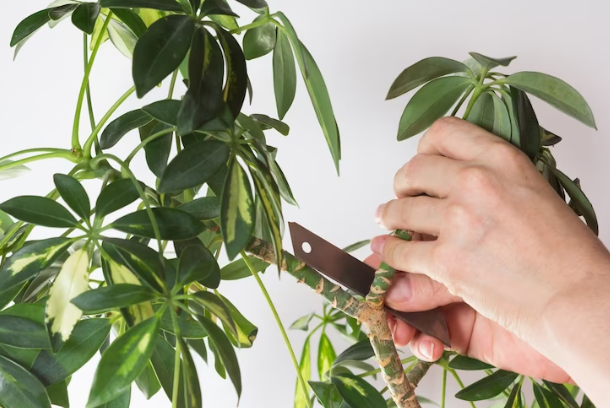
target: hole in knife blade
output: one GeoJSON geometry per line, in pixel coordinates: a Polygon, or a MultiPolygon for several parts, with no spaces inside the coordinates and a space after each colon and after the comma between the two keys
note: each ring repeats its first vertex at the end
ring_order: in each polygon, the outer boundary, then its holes
{"type": "Polygon", "coordinates": [[[307,242],[303,242],[301,246],[303,251],[308,254],[312,252],[312,248],[310,244],[307,242]]]}

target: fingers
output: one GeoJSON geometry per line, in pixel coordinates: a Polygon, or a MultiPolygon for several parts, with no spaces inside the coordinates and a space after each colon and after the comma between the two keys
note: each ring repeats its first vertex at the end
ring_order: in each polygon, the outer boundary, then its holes
{"type": "Polygon", "coordinates": [[[410,196],[416,196],[422,194],[440,198],[446,198],[449,194],[451,186],[456,174],[465,166],[465,163],[437,155],[423,154],[417,154],[396,173],[394,180],[394,189],[395,195],[399,198],[410,196]]]}
{"type": "Polygon", "coordinates": [[[391,230],[399,229],[416,231],[420,233],[431,235],[438,236],[440,229],[446,201],[435,198],[423,196],[417,197],[406,197],[383,204],[378,208],[375,219],[378,224],[384,228],[391,230]]]}
{"type": "Polygon", "coordinates": [[[373,238],[370,246],[372,251],[379,256],[389,265],[397,270],[423,274],[428,275],[431,271],[431,262],[433,250],[437,241],[405,241],[398,238],[386,235],[373,238]]]}
{"type": "Polygon", "coordinates": [[[481,156],[493,145],[500,143],[506,143],[499,138],[479,127],[469,122],[453,117],[446,117],[436,121],[424,135],[420,141],[417,152],[432,155],[439,155],[458,160],[469,161],[481,156]]]}
{"type": "Polygon", "coordinates": [[[409,344],[412,353],[421,360],[429,362],[433,362],[438,360],[441,358],[444,351],[444,346],[441,341],[437,339],[419,332],[418,332],[409,344]]]}
{"type": "Polygon", "coordinates": [[[455,296],[450,293],[445,286],[433,280],[426,275],[409,273],[398,272],[394,278],[386,297],[385,301],[388,306],[396,310],[406,312],[413,312],[430,310],[440,306],[444,306],[453,303],[463,301],[460,297],[455,296]]]}
{"type": "Polygon", "coordinates": [[[381,262],[382,262],[380,257],[376,254],[370,254],[363,262],[376,270],[379,269],[381,262]]]}
{"type": "Polygon", "coordinates": [[[417,330],[403,321],[396,319],[392,314],[387,314],[388,324],[391,331],[394,342],[397,347],[404,347],[409,344],[417,332],[417,330]]]}

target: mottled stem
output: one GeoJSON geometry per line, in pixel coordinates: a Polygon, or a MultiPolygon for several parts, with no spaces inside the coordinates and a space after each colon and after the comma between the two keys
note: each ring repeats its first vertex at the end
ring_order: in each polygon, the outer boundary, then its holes
{"type": "Polygon", "coordinates": [[[386,314],[385,310],[381,309],[373,309],[369,307],[361,312],[359,318],[366,326],[368,330],[368,335],[377,360],[380,366],[384,379],[388,386],[389,392],[398,408],[420,408],[420,405],[416,397],[414,388],[409,381],[406,376],[395,346],[392,334],[387,323],[386,314]]]}
{"type": "MultiPolygon", "coordinates": [[[[303,283],[311,288],[317,293],[323,296],[333,307],[342,311],[347,315],[357,318],[365,307],[363,303],[359,301],[345,291],[339,286],[331,282],[322,276],[316,271],[297,259],[290,253],[283,251],[282,264],[280,269],[289,273],[297,279],[299,283],[303,283]]],[[[276,264],[276,257],[273,245],[265,241],[254,238],[246,249],[248,253],[268,263],[276,264]]]]}
{"type": "Polygon", "coordinates": [[[427,373],[430,368],[434,363],[418,360],[416,364],[407,374],[407,379],[411,384],[413,388],[416,388],[421,380],[427,373]]]}

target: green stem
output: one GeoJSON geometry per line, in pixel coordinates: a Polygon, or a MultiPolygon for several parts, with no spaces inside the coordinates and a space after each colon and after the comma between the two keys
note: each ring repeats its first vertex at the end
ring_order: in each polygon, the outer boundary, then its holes
{"type": "Polygon", "coordinates": [[[175,355],[173,384],[172,393],[172,408],[177,408],[178,406],[179,389],[180,383],[181,349],[181,341],[179,341],[180,334],[180,330],[176,316],[175,312],[172,309],[171,313],[174,330],[177,338],[175,355]]]}
{"type": "Polygon", "coordinates": [[[66,152],[70,154],[72,153],[68,150],[59,148],[34,148],[30,149],[27,149],[12,153],[0,158],[0,162],[10,159],[14,157],[19,156],[26,154],[33,153],[51,153],[66,152]]]}
{"type": "Polygon", "coordinates": [[[476,101],[479,97],[491,84],[483,85],[484,80],[487,74],[488,70],[487,68],[483,68],[480,73],[479,82],[475,87],[473,95],[469,102],[466,110],[462,118],[466,120],[471,111],[476,101]]]}
{"type": "Polygon", "coordinates": [[[66,150],[62,150],[57,152],[47,153],[14,161],[0,165],[0,172],[22,165],[33,162],[41,160],[56,158],[61,158],[66,159],[75,163],[79,163],[79,159],[73,155],[70,151],[66,150]]]}
{"type": "Polygon", "coordinates": [[[266,16],[254,22],[237,28],[230,31],[231,34],[238,34],[244,31],[254,28],[262,26],[270,22],[273,20],[270,15],[266,15],[266,16]]]}
{"type": "MultiPolygon", "coordinates": [[[[461,389],[465,388],[464,384],[457,373],[454,369],[449,369],[448,371],[450,372],[460,387],[461,389]]],[[[476,408],[476,405],[471,400],[470,404],[472,408],[476,408]]]]}
{"type": "Polygon", "coordinates": [[[156,239],[158,243],[159,255],[162,256],[163,252],[163,248],[162,241],[160,237],[160,231],[152,210],[150,203],[143,190],[140,184],[131,170],[124,162],[114,155],[106,153],[97,156],[91,160],[90,165],[94,170],[97,164],[104,159],[109,159],[115,161],[129,177],[132,181],[142,201],[145,205],[147,213],[150,219],[156,239]]]}
{"type": "MultiPolygon", "coordinates": [[[[381,367],[377,369],[373,370],[359,374],[358,376],[362,378],[369,376],[375,375],[381,372],[381,367]]],[[[412,356],[401,360],[401,364],[405,364],[410,363],[416,360],[416,356],[412,356]]]]}
{"type": "Polygon", "coordinates": [[[139,144],[134,149],[127,157],[124,162],[127,167],[130,163],[135,156],[138,152],[140,150],[153,141],[167,134],[175,131],[177,129],[173,126],[172,128],[166,129],[156,133],[150,136],[144,140],[139,144]]]}
{"type": "Polygon", "coordinates": [[[467,90],[466,92],[456,106],[451,115],[451,116],[455,116],[465,101],[472,91],[472,90],[474,87],[475,86],[470,86],[467,90]]]}
{"type": "MultiPolygon", "coordinates": [[[[90,83],[91,82],[87,81],[86,92],[86,99],[91,129],[93,131],[95,127],[95,121],[92,103],[90,87],[90,83]]],[[[83,33],[83,44],[84,50],[83,48],[84,63],[85,71],[89,63],[88,48],[88,35],[85,33],[83,33]]]]}
{"type": "Polygon", "coordinates": [[[111,116],[121,105],[129,96],[135,92],[135,87],[132,87],[119,98],[115,103],[102,118],[95,128],[92,133],[86,141],[83,147],[83,151],[86,157],[91,157],[91,148],[93,144],[97,139],[99,133],[111,116]]]}
{"type": "Polygon", "coordinates": [[[441,408],[445,408],[446,402],[446,396],[447,376],[447,370],[443,370],[442,379],[441,401],[441,408]]]}
{"type": "MultiPolygon", "coordinates": [[[[72,137],[72,147],[74,151],[78,153],[82,150],[79,139],[79,132],[80,120],[83,102],[89,81],[89,77],[104,35],[100,35],[94,45],[89,62],[86,67],[85,72],[79,93],[73,126],[72,137]]],[[[112,17],[112,13],[110,10],[100,32],[103,33],[106,31],[112,17]]]]}
{"type": "Polygon", "coordinates": [[[172,99],[175,87],[175,85],[179,69],[176,69],[173,74],[170,83],[170,85],[167,99],[172,99]]]}
{"type": "Polygon", "coordinates": [[[289,339],[286,331],[273,302],[261,279],[249,259],[246,253],[242,252],[242,257],[249,270],[250,270],[262,292],[270,308],[280,330],[296,371],[298,379],[303,391],[309,408],[312,408],[311,403],[308,397],[309,395],[308,387],[302,375],[299,364],[289,339]]]}

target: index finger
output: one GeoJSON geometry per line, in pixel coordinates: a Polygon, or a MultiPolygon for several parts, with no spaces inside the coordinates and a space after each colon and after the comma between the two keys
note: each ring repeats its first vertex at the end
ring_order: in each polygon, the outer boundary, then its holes
{"type": "Polygon", "coordinates": [[[458,160],[467,161],[471,161],[481,156],[494,145],[507,142],[479,127],[471,123],[461,119],[453,117],[445,117],[436,121],[423,136],[420,141],[418,147],[418,153],[433,155],[439,155],[458,160]]]}

